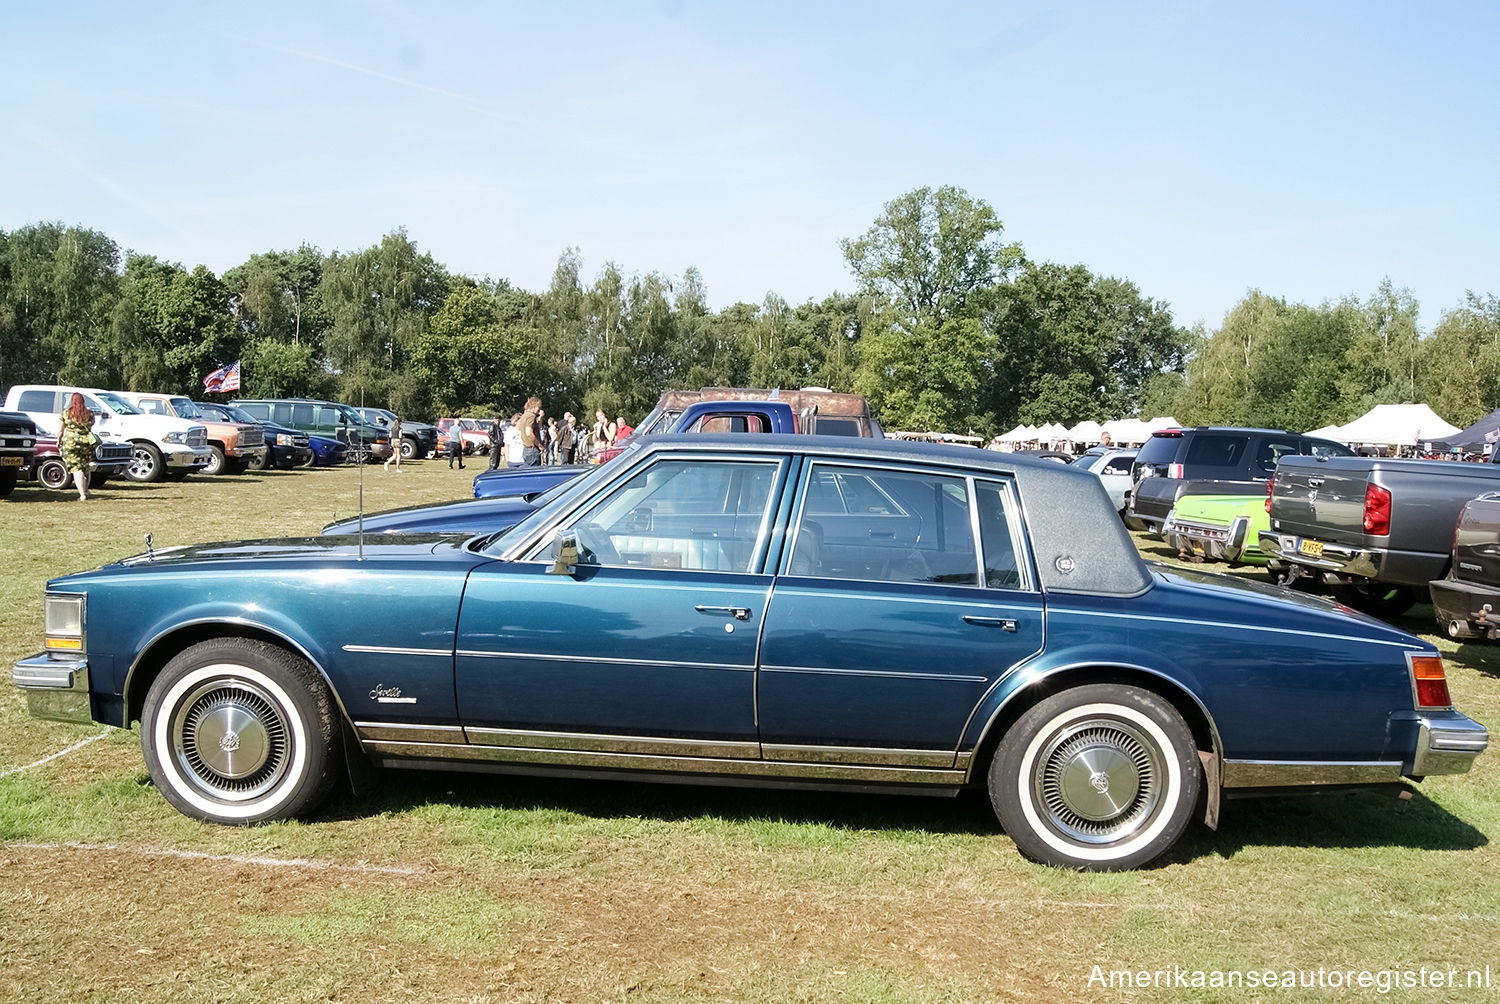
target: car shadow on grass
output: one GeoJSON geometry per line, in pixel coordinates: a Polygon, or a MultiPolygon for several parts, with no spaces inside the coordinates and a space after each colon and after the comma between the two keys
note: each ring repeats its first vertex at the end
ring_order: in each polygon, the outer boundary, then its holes
{"type": "MultiPolygon", "coordinates": [[[[1000,836],[1003,832],[983,791],[967,790],[952,798],[846,791],[819,791],[683,785],[585,779],[386,770],[375,788],[358,798],[344,791],[318,817],[324,821],[359,819],[384,813],[401,814],[432,804],[480,810],[567,812],[594,819],[650,819],[665,822],[720,820],[745,823],[765,821],[821,826],[842,831],[914,831],[933,836],[1000,836]]],[[[1191,862],[1200,858],[1229,858],[1248,848],[1369,849],[1387,847],[1437,851],[1473,850],[1489,844],[1487,835],[1419,793],[1399,800],[1394,785],[1311,794],[1225,800],[1218,830],[1192,825],[1179,843],[1152,867],[1191,862]]]]}

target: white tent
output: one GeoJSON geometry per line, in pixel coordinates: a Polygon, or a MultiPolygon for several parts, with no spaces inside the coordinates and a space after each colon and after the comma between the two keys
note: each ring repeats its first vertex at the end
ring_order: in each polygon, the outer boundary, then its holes
{"type": "Polygon", "coordinates": [[[1102,431],[1109,432],[1115,445],[1141,444],[1150,438],[1151,430],[1146,423],[1134,418],[1114,420],[1104,423],[1102,431]]]}
{"type": "Polygon", "coordinates": [[[1025,440],[1028,436],[1024,425],[1019,425],[1010,431],[1001,435],[1000,438],[1002,442],[1019,442],[1025,440]]]}
{"type": "Polygon", "coordinates": [[[1164,429],[1179,427],[1179,424],[1175,418],[1169,416],[1163,417],[1159,416],[1150,420],[1146,425],[1149,431],[1153,432],[1164,429]]]}
{"type": "Polygon", "coordinates": [[[1088,443],[1092,444],[1098,441],[1102,430],[1099,423],[1091,420],[1085,420],[1077,424],[1068,431],[1068,436],[1072,442],[1088,443]]]}
{"type": "Polygon", "coordinates": [[[1343,426],[1336,438],[1339,442],[1393,446],[1412,446],[1422,442],[1454,435],[1461,430],[1440,418],[1425,404],[1389,404],[1375,406],[1366,414],[1343,426]]]}
{"type": "Polygon", "coordinates": [[[1336,425],[1331,425],[1307,432],[1304,434],[1309,437],[1333,440],[1337,442],[1343,442],[1343,427],[1336,425]]]}
{"type": "Polygon", "coordinates": [[[1064,440],[1068,438],[1069,434],[1068,430],[1059,424],[1055,423],[1048,423],[1038,430],[1038,438],[1048,441],[1053,441],[1064,440]]]}

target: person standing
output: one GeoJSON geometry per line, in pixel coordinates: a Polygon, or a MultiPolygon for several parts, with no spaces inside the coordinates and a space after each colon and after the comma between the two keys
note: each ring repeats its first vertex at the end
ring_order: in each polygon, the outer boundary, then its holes
{"type": "Polygon", "coordinates": [[[537,427],[538,417],[541,411],[540,397],[532,396],[528,400],[517,424],[523,449],[523,457],[522,466],[531,467],[540,465],[541,443],[537,427]]]}
{"type": "Polygon", "coordinates": [[[596,409],[596,421],[592,430],[592,449],[596,455],[614,443],[615,435],[615,424],[609,421],[603,409],[596,409]]]}
{"type": "Polygon", "coordinates": [[[401,422],[399,418],[395,418],[390,425],[389,433],[392,450],[391,456],[383,463],[383,469],[389,471],[391,463],[395,463],[397,473],[401,473],[401,461],[402,457],[401,440],[401,422]]]}
{"type": "Polygon", "coordinates": [[[522,413],[516,413],[505,427],[504,438],[507,468],[517,468],[524,465],[524,448],[519,427],[519,423],[522,417],[522,413]]]}
{"type": "Polygon", "coordinates": [[[454,461],[457,460],[457,465],[460,470],[464,469],[463,454],[462,429],[458,418],[454,418],[448,430],[449,450],[448,458],[450,471],[454,466],[454,461]]]}
{"type": "Polygon", "coordinates": [[[497,470],[501,465],[504,449],[506,421],[499,415],[495,415],[489,430],[489,470],[497,470]]]}
{"type": "Polygon", "coordinates": [[[629,437],[634,431],[634,427],[628,424],[622,413],[617,419],[615,425],[614,442],[618,443],[629,437]]]}
{"type": "Polygon", "coordinates": [[[95,458],[95,450],[100,438],[92,429],[95,416],[86,406],[81,393],[73,392],[68,405],[60,415],[59,450],[67,470],[71,471],[80,501],[88,500],[89,467],[95,458]]]}
{"type": "Polygon", "coordinates": [[[547,421],[547,437],[546,464],[555,465],[559,463],[558,450],[558,439],[559,429],[556,419],[549,417],[547,421]]]}
{"type": "Polygon", "coordinates": [[[573,463],[577,434],[575,426],[575,416],[569,411],[564,413],[564,420],[557,428],[556,438],[557,464],[569,465],[573,463]]]}

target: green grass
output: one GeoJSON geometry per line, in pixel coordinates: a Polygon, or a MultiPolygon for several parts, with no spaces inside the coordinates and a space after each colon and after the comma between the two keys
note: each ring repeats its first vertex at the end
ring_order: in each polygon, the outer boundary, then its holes
{"type": "MultiPolygon", "coordinates": [[[[1500,771],[1486,755],[1470,776],[1431,779],[1406,803],[1383,791],[1226,803],[1218,833],[1195,828],[1158,867],[1126,874],[1079,874],[1031,865],[1014,852],[979,793],[946,799],[392,771],[366,796],[338,795],[316,819],[250,828],[206,827],[173,812],[146,779],[136,733],[120,731],[49,764],[0,779],[0,999],[52,1001],[301,1000],[771,1002],[797,1001],[950,1002],[1025,1000],[1369,1000],[1372,991],[1101,990],[1088,985],[1092,968],[1141,970],[1500,965],[1500,856],[1488,835],[1500,832],[1500,771]],[[275,868],[257,859],[314,862],[275,868]]],[[[87,504],[25,488],[0,505],[0,660],[29,655],[39,643],[45,579],[140,551],[148,530],[157,545],[309,532],[356,510],[360,471],[323,470],[107,489],[87,504]]],[[[30,763],[97,733],[98,729],[31,720],[15,690],[0,687],[0,771],[30,763]]],[[[1500,647],[1441,641],[1457,705],[1485,722],[1500,722],[1500,647]]],[[[428,460],[398,475],[364,471],[367,510],[468,496],[471,475],[428,460]]],[[[1497,994],[1463,989],[1385,998],[1479,1001],[1497,994]]],[[[1399,624],[1433,638],[1430,607],[1419,606],[1399,624]]],[[[1140,542],[1147,557],[1167,557],[1159,544],[1140,542]]]]}

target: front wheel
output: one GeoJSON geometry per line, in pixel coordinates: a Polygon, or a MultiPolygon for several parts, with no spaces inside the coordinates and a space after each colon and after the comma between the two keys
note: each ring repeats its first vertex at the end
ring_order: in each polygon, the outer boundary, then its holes
{"type": "Polygon", "coordinates": [[[400,444],[400,454],[403,460],[410,460],[416,457],[418,448],[415,442],[410,439],[403,438],[400,444]]]}
{"type": "Polygon", "coordinates": [[[161,480],[166,470],[166,465],[160,449],[150,442],[135,442],[133,446],[133,459],[125,474],[130,480],[139,483],[153,483],[161,480]]]}
{"type": "Polygon", "coordinates": [[[208,464],[202,468],[202,473],[213,477],[227,472],[227,459],[222,447],[210,443],[209,449],[211,456],[208,464]]]}
{"type": "Polygon", "coordinates": [[[992,805],[1004,829],[1025,856],[1044,864],[1088,870],[1124,870],[1144,865],[1170,849],[1188,827],[1202,786],[1201,768],[1192,734],[1176,709],[1158,695],[1130,686],[1086,685],[1052,695],[1024,713],[1005,735],[989,771],[988,787],[992,805]]]}
{"type": "Polygon", "coordinates": [[[150,687],[142,711],[142,744],[149,775],[170,804],[189,817],[222,824],[245,824],[290,818],[310,811],[326,798],[338,774],[338,719],[328,687],[306,661],[268,643],[238,638],[219,638],[192,645],[170,661],[150,687]]]}
{"type": "Polygon", "coordinates": [[[70,473],[62,460],[57,457],[49,456],[39,463],[36,474],[38,481],[45,487],[52,490],[62,490],[68,487],[70,480],[70,473]]]}
{"type": "Polygon", "coordinates": [[[246,469],[250,471],[259,472],[275,466],[271,450],[269,447],[263,453],[257,454],[253,454],[248,460],[246,464],[246,469]]]}

